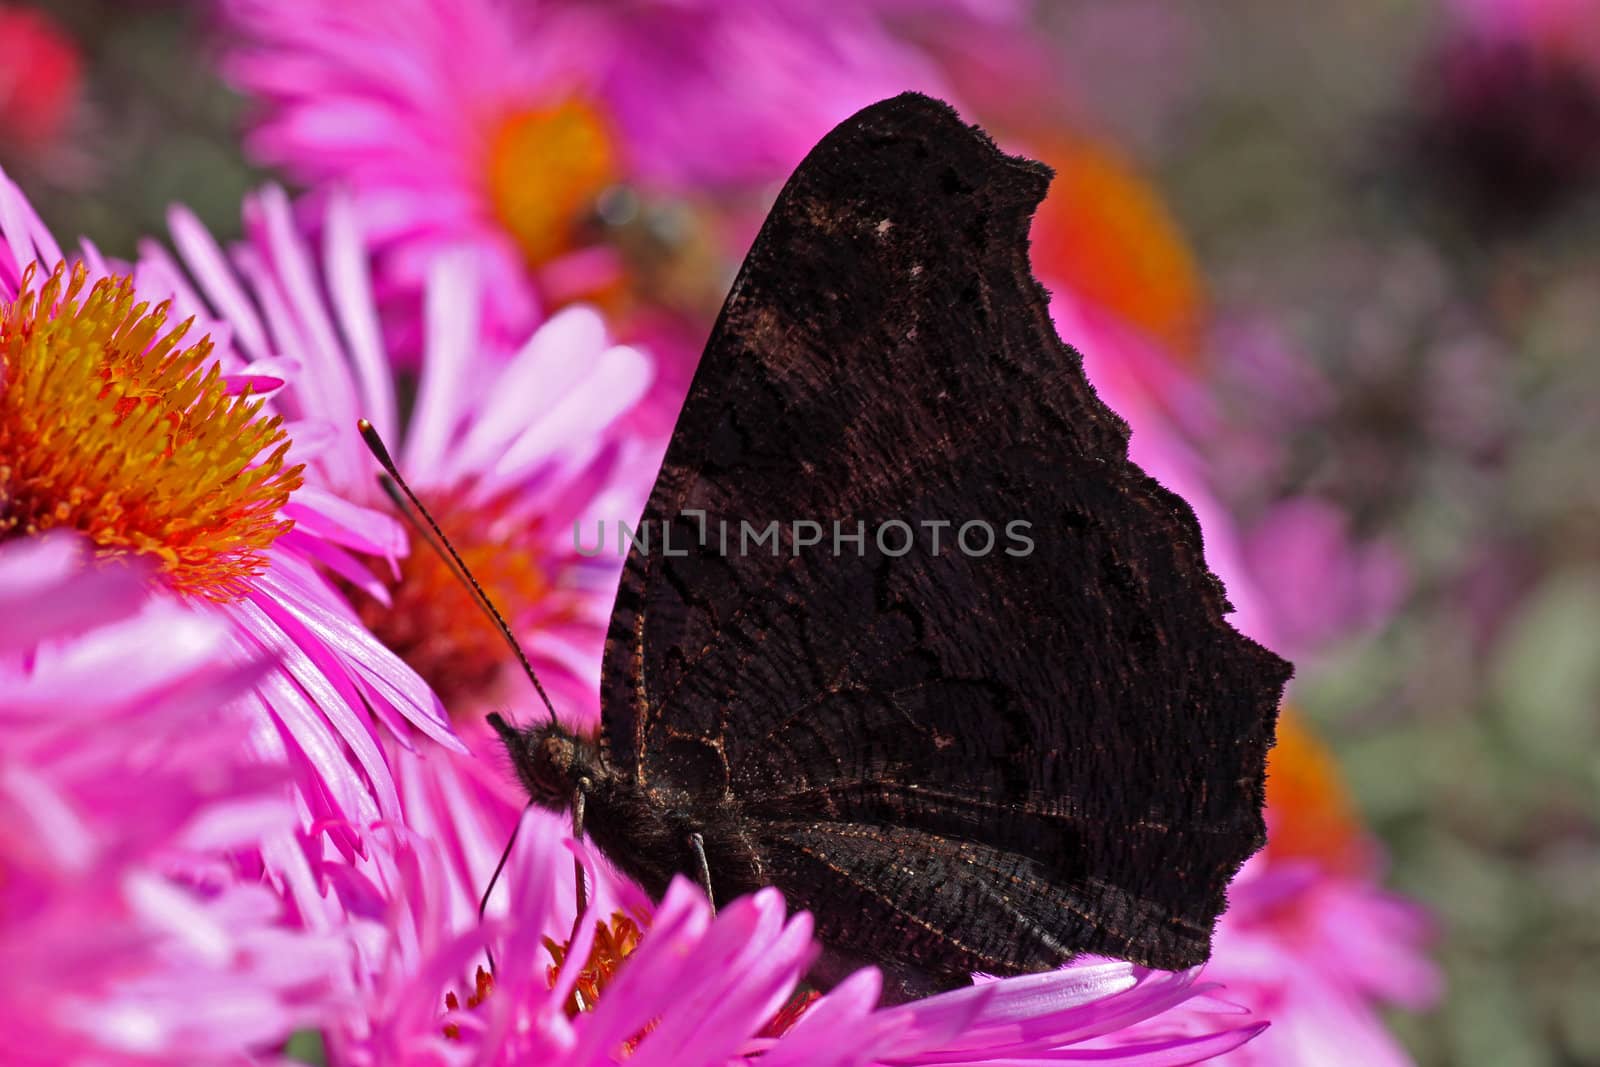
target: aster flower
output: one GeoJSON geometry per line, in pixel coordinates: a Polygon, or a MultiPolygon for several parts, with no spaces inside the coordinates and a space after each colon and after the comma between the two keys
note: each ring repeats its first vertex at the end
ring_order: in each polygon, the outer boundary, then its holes
{"type": "Polygon", "coordinates": [[[590,908],[569,945],[571,881],[550,875],[568,869],[566,840],[535,829],[519,840],[506,879],[519,890],[515,909],[503,920],[463,932],[439,925],[438,870],[425,843],[401,837],[374,857],[386,869],[387,925],[369,940],[379,944],[363,1014],[342,1020],[326,1037],[333,1064],[463,1063],[581,1065],[627,1062],[642,1065],[885,1065],[1061,1062],[1193,1063],[1237,1046],[1258,1033],[1262,1025],[1208,999],[1188,973],[1148,972],[1123,963],[1090,961],[1052,973],[998,981],[877,1012],[878,974],[867,968],[819,999],[793,1000],[797,985],[815,955],[808,915],[788,916],[781,894],[771,889],[732,902],[713,918],[703,894],[681,878],[672,885],[652,915],[616,915],[601,924],[604,904],[590,908]],[[491,941],[497,966],[492,978],[480,963],[491,941]]]}
{"type": "MultiPolygon", "coordinates": [[[[245,204],[248,239],[229,256],[186,209],[173,209],[171,225],[180,258],[148,245],[140,267],[152,285],[177,293],[177,307],[213,320],[251,355],[288,361],[313,386],[279,401],[319,442],[304,475],[319,497],[388,507],[374,477],[378,467],[356,431],[357,419],[368,418],[388,442],[405,478],[420,495],[488,595],[502,610],[562,715],[581,725],[596,722],[601,645],[622,563],[616,553],[581,554],[574,533],[584,516],[637,515],[653,481],[665,441],[640,440],[621,421],[650,385],[651,363],[635,348],[613,344],[598,313],[582,306],[566,309],[504,353],[480,331],[478,293],[489,286],[468,255],[441,255],[430,270],[425,303],[427,341],[410,417],[402,424],[394,369],[381,346],[363,238],[349,200],[332,198],[317,249],[296,232],[283,191],[268,187],[245,204]]],[[[447,564],[431,551],[415,552],[384,576],[367,575],[340,553],[320,550],[317,560],[344,578],[344,589],[366,626],[425,677],[459,721],[475,721],[487,710],[536,699],[513,656],[447,564]]]]}
{"type": "MultiPolygon", "coordinates": [[[[355,430],[357,418],[368,417],[390,444],[399,465],[488,595],[502,611],[564,721],[580,725],[598,722],[599,674],[605,631],[622,561],[615,552],[584,556],[576,550],[575,526],[585,515],[636,515],[648,493],[664,442],[640,440],[621,421],[649,386],[651,365],[636,349],[611,344],[598,313],[583,307],[566,308],[508,353],[479,330],[477,293],[485,283],[468,256],[442,255],[433,266],[426,297],[427,340],[410,416],[402,425],[395,373],[380,341],[364,242],[347,199],[331,197],[317,247],[298,234],[284,193],[270,187],[245,203],[247,241],[226,253],[186,209],[174,209],[170,220],[178,257],[154,245],[145,248],[140,270],[151,286],[176,293],[179,307],[213,321],[261,364],[272,354],[316,386],[281,401],[319,446],[307,460],[307,484],[329,498],[389,508],[374,478],[378,467],[355,430]]],[[[448,706],[467,752],[416,743],[398,722],[383,746],[395,776],[405,826],[439,845],[452,918],[462,929],[476,921],[476,907],[527,799],[504,769],[502,746],[482,722],[487,710],[534,709],[539,703],[518,662],[452,569],[425,544],[390,571],[371,575],[335,546],[318,548],[316,560],[339,577],[343,596],[370,632],[410,663],[448,706]]],[[[294,887],[300,906],[340,923],[344,916],[314,894],[308,870],[294,887]]],[[[503,886],[491,900],[490,915],[503,913],[508,893],[503,886]]]]}
{"type": "Polygon", "coordinates": [[[672,199],[714,195],[722,214],[740,190],[758,202],[763,184],[782,178],[826,130],[866,103],[913,87],[949,95],[930,57],[886,30],[884,15],[957,25],[1005,21],[1022,5],[883,2],[820,9],[805,3],[544,2],[519,6],[497,0],[475,0],[444,6],[425,3],[230,0],[223,7],[230,46],[223,63],[225,76],[258,106],[247,150],[317,191],[342,183],[353,190],[360,223],[379,251],[384,293],[420,289],[431,253],[445,246],[468,246],[499,284],[487,292],[489,328],[520,334],[536,321],[538,307],[615,289],[623,275],[616,248],[596,244],[585,224],[603,192],[620,184],[672,199]]]}
{"type": "Polygon", "coordinates": [[[343,828],[335,839],[343,847],[356,847],[355,828],[400,813],[393,778],[366,707],[396,730],[406,722],[444,744],[458,746],[436,698],[415,674],[368,633],[316,565],[332,558],[353,576],[365,572],[351,552],[394,558],[406,551],[404,532],[392,518],[345,502],[322,488],[303,485],[302,454],[315,446],[259,395],[283,389],[291,375],[281,360],[251,362],[227,345],[218,346],[191,321],[170,325],[169,289],[151,289],[148,278],[117,274],[90,245],[71,266],[18,189],[0,176],[0,468],[6,505],[0,540],[34,537],[55,528],[86,533],[101,558],[139,557],[154,563],[154,583],[189,600],[211,604],[234,624],[220,655],[231,662],[274,662],[250,689],[250,743],[261,760],[289,766],[308,820],[330,819],[343,828]]]}
{"type": "Polygon", "coordinates": [[[273,891],[243,879],[229,856],[258,849],[273,835],[291,835],[297,819],[280,769],[264,767],[242,744],[249,718],[237,703],[268,665],[229,662],[229,625],[220,612],[156,590],[144,560],[93,565],[99,548],[75,535],[56,533],[0,545],[0,876],[0,1022],[10,1035],[5,1058],[10,1064],[222,1064],[273,1051],[295,1028],[322,1023],[337,1001],[327,976],[349,953],[343,941],[295,928],[273,891]]]}

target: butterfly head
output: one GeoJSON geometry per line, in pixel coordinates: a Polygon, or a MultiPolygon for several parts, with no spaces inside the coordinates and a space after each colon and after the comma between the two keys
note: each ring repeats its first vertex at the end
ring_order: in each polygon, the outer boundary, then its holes
{"type": "Polygon", "coordinates": [[[504,742],[519,778],[534,802],[551,810],[562,811],[571,808],[575,793],[585,779],[594,782],[597,772],[597,752],[593,740],[573,733],[557,722],[550,721],[522,728],[513,727],[497,714],[490,714],[487,720],[504,742]]]}

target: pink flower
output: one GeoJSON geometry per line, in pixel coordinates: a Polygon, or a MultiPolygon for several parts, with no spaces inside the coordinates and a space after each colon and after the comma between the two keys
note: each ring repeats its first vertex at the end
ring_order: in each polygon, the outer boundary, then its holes
{"type": "Polygon", "coordinates": [[[1225,984],[1228,995],[1274,1021],[1259,1043],[1233,1054],[1233,1063],[1315,1065],[1353,1062],[1400,1066],[1409,1062],[1379,1015],[1380,1004],[1420,1011],[1435,1004],[1442,988],[1438,969],[1426,955],[1434,933],[1431,919],[1421,907],[1381,888],[1382,850],[1357,820],[1332,755],[1288,707],[1279,719],[1277,744],[1268,758],[1268,847],[1249,862],[1230,888],[1230,907],[1219,924],[1207,977],[1225,984]]]}
{"type": "Polygon", "coordinates": [[[157,564],[153,580],[193,601],[213,604],[233,625],[217,654],[225,663],[272,662],[249,689],[249,743],[260,760],[290,767],[308,822],[326,818],[342,828],[334,837],[341,848],[356,848],[356,827],[401,814],[393,779],[369,706],[390,730],[416,728],[446,745],[459,747],[441,706],[422,680],[369,633],[321,570],[324,565],[355,581],[368,574],[355,553],[396,559],[407,551],[404,530],[389,516],[352,504],[320,486],[303,484],[303,467],[319,446],[311,427],[281,419],[296,367],[236,331],[205,340],[191,324],[168,325],[170,281],[142,267],[129,278],[87,245],[72,269],[19,190],[0,174],[0,336],[9,377],[0,385],[0,467],[7,471],[8,520],[0,539],[64,526],[86,532],[104,557],[141,557],[157,564]]]}
{"type": "Polygon", "coordinates": [[[1325,646],[1337,638],[1374,627],[1392,616],[1408,585],[1405,565],[1394,548],[1383,542],[1360,542],[1352,535],[1345,515],[1331,504],[1308,496],[1280,501],[1249,529],[1244,548],[1246,564],[1257,588],[1271,590],[1274,632],[1281,635],[1282,647],[1291,650],[1325,646]]]}
{"type": "Polygon", "coordinates": [[[721,204],[764,196],[761,185],[781,179],[831,126],[865,104],[911,87],[948,94],[930,57],[886,30],[883,15],[953,27],[1012,19],[1022,7],[1013,0],[984,4],[886,2],[821,8],[794,0],[765,4],[627,0],[514,4],[498,0],[317,3],[312,0],[229,0],[223,8],[231,46],[224,59],[225,76],[257,104],[257,122],[246,144],[253,155],[323,194],[335,183],[351,188],[361,227],[376,244],[384,295],[421,288],[432,252],[447,246],[468,246],[497,284],[487,291],[489,328],[526,332],[540,310],[582,294],[614,293],[624,274],[617,248],[596,244],[586,225],[601,193],[621,182],[652,197],[716,196],[721,204]]]}
{"type": "Polygon", "coordinates": [[[375,968],[362,1015],[344,1019],[327,1036],[334,1064],[462,1063],[581,1065],[614,1063],[625,1048],[629,1064],[678,1067],[962,1064],[1046,1062],[1192,1063],[1236,1047],[1258,1033],[1262,1026],[1205,998],[1192,973],[1149,972],[1116,962],[1086,962],[1052,973],[993,982],[881,1011],[874,1010],[879,984],[876,970],[863,970],[808,1007],[798,1022],[774,1038],[769,1028],[815,956],[808,915],[787,916],[782,895],[771,889],[732,902],[713,918],[704,896],[682,879],[672,885],[638,939],[614,919],[598,952],[595,921],[605,904],[590,909],[564,956],[588,962],[582,973],[567,965],[553,975],[547,939],[564,941],[571,919],[570,845],[541,822],[527,825],[505,876],[517,897],[507,917],[477,929],[458,930],[439,905],[440,871],[424,843],[401,837],[373,858],[388,871],[380,886],[390,900],[384,931],[373,936],[375,968]],[[493,976],[467,980],[491,942],[497,966],[493,976]]]}
{"type": "Polygon", "coordinates": [[[1222,984],[1228,995],[1273,1022],[1259,1040],[1224,1057],[1222,1062],[1253,1067],[1317,1067],[1351,1063],[1381,1067],[1403,1067],[1413,1062],[1386,1027],[1376,1007],[1384,1003],[1419,1012],[1436,1004],[1442,987],[1437,967],[1423,953],[1433,934],[1433,922],[1419,905],[1381,889],[1371,874],[1343,874],[1311,860],[1274,861],[1265,855],[1249,862],[1230,888],[1230,909],[1220,923],[1206,977],[1222,984]]]}
{"type": "MultiPolygon", "coordinates": [[[[310,387],[285,396],[281,403],[318,443],[307,459],[308,489],[321,497],[390,509],[375,480],[379,467],[355,430],[358,418],[368,418],[385,438],[406,479],[421,496],[513,629],[562,716],[579,724],[596,722],[601,651],[622,560],[615,552],[580,554],[577,528],[584,519],[637,515],[652,483],[664,442],[638,439],[622,421],[650,386],[651,364],[638,350],[612,343],[600,315],[580,305],[563,310],[515,346],[500,344],[479,329],[479,294],[494,284],[480,275],[469,255],[441,254],[430,267],[425,298],[426,342],[411,414],[402,424],[392,364],[381,346],[365,248],[351,205],[342,195],[331,198],[316,248],[297,234],[284,193],[270,187],[245,203],[248,240],[226,254],[191,214],[178,207],[170,220],[180,259],[151,246],[140,266],[153,281],[180,293],[179,307],[213,321],[251,358],[284,362],[310,387]]],[[[482,711],[511,704],[531,709],[538,700],[513,656],[446,563],[424,545],[386,576],[370,575],[338,546],[308,545],[318,563],[340,576],[349,609],[428,680],[459,721],[477,721],[482,711]]]]}
{"type": "Polygon", "coordinates": [[[73,535],[52,534],[0,545],[0,873],[0,1023],[9,1035],[5,1062],[23,1067],[63,1064],[230,1064],[274,1050],[293,1030],[331,1019],[334,997],[327,975],[349,954],[343,941],[296,929],[269,888],[249,881],[228,857],[262,848],[270,837],[291,835],[297,819],[280,771],[262,765],[245,750],[248,719],[238,702],[269,667],[229,659],[229,624],[215,608],[191,606],[157,591],[139,559],[125,565],[90,565],[96,548],[73,535]]]}
{"type": "MultiPolygon", "coordinates": [[[[614,550],[587,556],[576,551],[576,527],[587,517],[637,516],[653,480],[664,442],[639,439],[622,421],[650,384],[651,365],[637,350],[611,343],[599,315],[584,306],[562,310],[519,345],[501,347],[478,328],[478,293],[486,284],[469,257],[443,253],[430,271],[425,300],[426,343],[410,416],[402,422],[393,369],[381,343],[364,245],[348,200],[333,196],[314,246],[294,229],[285,195],[271,187],[245,202],[247,241],[226,253],[186,209],[174,209],[170,221],[179,257],[151,246],[140,265],[153,284],[180,292],[180,307],[210,320],[252,357],[282,361],[315,386],[283,401],[319,450],[308,458],[307,481],[331,497],[389,509],[374,479],[379,467],[356,432],[356,419],[366,417],[381,431],[407,478],[448,533],[480,583],[503,612],[564,722],[597,723],[599,675],[606,626],[623,559],[614,550]]],[[[336,548],[317,553],[318,562],[341,577],[343,597],[370,631],[409,661],[447,704],[468,750],[458,752],[415,742],[397,722],[382,747],[395,775],[404,827],[436,844],[453,929],[466,929],[527,798],[504,770],[501,745],[481,721],[484,711],[512,707],[531,714],[540,704],[521,667],[447,564],[423,542],[388,574],[371,575],[336,548]]],[[[299,907],[333,925],[348,918],[314,891],[314,873],[305,868],[289,886],[299,907]]],[[[507,890],[502,886],[491,902],[491,915],[504,913],[507,890]]]]}
{"type": "Polygon", "coordinates": [[[1452,0],[1446,6],[1452,9],[1461,27],[1485,38],[1530,44],[1556,52],[1564,52],[1583,57],[1600,69],[1600,16],[1588,0],[1452,0]]]}

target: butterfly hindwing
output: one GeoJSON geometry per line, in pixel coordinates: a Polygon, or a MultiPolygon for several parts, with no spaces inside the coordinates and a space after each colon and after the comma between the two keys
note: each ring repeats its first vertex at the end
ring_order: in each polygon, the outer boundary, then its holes
{"type": "Polygon", "coordinates": [[[1127,461],[1127,427],[1094,396],[1075,353],[1058,339],[1027,259],[1027,224],[1049,181],[1045,167],[1005,156],[943,104],[910,94],[868,108],[827,136],[796,171],[758,236],[706,350],[643,520],[659,540],[629,556],[607,643],[602,742],[612,763],[664,797],[718,798],[719,818],[753,859],[710,863],[720,893],[773,883],[815,914],[822,941],[935,977],[1036,970],[1086,950],[1172,968],[1204,960],[1228,878],[1261,842],[1264,762],[1287,665],[1228,626],[1222,587],[1205,567],[1193,512],[1127,461]]]}

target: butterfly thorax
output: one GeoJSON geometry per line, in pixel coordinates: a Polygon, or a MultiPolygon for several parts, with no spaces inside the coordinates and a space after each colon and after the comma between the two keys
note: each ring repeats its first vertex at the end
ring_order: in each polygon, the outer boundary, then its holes
{"type": "Polygon", "coordinates": [[[689,843],[692,834],[701,835],[718,899],[730,899],[764,885],[759,858],[745,831],[745,822],[731,797],[711,797],[662,784],[647,788],[609,763],[595,737],[572,732],[558,723],[549,722],[518,729],[494,714],[488,718],[503,740],[519,778],[533,802],[556,813],[570,812],[580,791],[584,798],[584,830],[601,852],[655,899],[659,899],[675,874],[697,879],[698,860],[689,843]]]}

